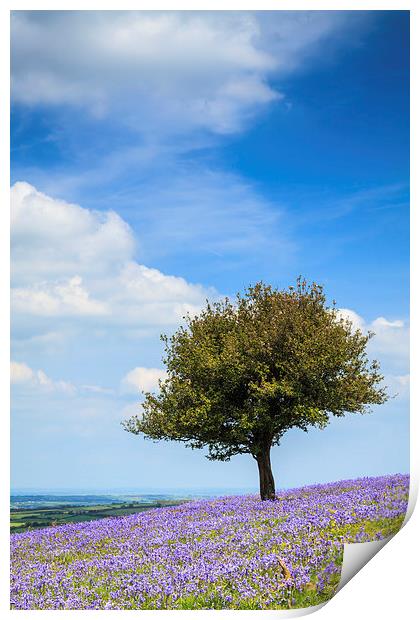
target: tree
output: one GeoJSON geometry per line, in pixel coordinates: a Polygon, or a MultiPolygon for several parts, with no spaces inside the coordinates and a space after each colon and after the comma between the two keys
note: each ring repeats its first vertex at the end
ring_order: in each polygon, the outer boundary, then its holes
{"type": "Polygon", "coordinates": [[[167,378],[159,383],[159,393],[146,393],[142,415],[132,417],[123,424],[126,430],[156,440],[172,440],[184,442],[192,448],[208,447],[208,459],[227,461],[234,455],[249,453],[258,463],[261,499],[275,499],[275,485],[270,462],[271,446],[279,444],[282,437],[289,429],[296,427],[306,431],[311,427],[325,428],[331,416],[343,416],[346,412],[365,413],[371,404],[381,404],[387,400],[385,389],[379,385],[383,379],[377,361],[368,362],[366,346],[373,333],[365,335],[348,320],[341,317],[334,303],[328,307],[322,287],[299,278],[295,286],[282,291],[260,282],[246,290],[243,296],[238,294],[235,303],[227,299],[207,305],[200,315],[185,317],[186,325],[178,329],[172,337],[162,336],[165,345],[167,378]]]}

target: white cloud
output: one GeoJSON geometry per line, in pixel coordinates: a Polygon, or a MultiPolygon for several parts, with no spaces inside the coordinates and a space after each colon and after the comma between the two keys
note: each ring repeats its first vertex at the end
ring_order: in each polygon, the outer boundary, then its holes
{"type": "Polygon", "coordinates": [[[409,327],[404,321],[400,320],[389,321],[382,317],[377,317],[368,327],[376,334],[372,341],[372,345],[377,355],[391,355],[401,359],[405,360],[408,366],[409,358],[410,334],[409,327]]]}
{"type": "Polygon", "coordinates": [[[90,394],[95,395],[111,395],[115,394],[114,390],[96,385],[76,385],[70,382],[62,380],[54,380],[50,377],[41,369],[35,370],[23,362],[10,361],[10,381],[12,385],[25,388],[40,390],[45,393],[50,393],[54,392],[55,394],[65,396],[78,394],[81,398],[90,394]]]}
{"type": "Polygon", "coordinates": [[[84,12],[75,11],[25,12],[12,13],[12,90],[14,100],[25,104],[72,105],[85,107],[96,117],[113,116],[151,135],[184,132],[199,128],[222,134],[238,131],[257,110],[282,97],[269,81],[273,74],[284,75],[296,69],[311,57],[320,41],[334,33],[344,23],[352,21],[341,12],[276,12],[265,16],[246,12],[152,12],[114,11],[84,12]]]}
{"type": "Polygon", "coordinates": [[[409,361],[410,332],[408,324],[404,321],[400,319],[396,320],[389,320],[381,316],[369,322],[354,311],[349,309],[340,309],[339,313],[343,318],[347,318],[353,323],[354,327],[365,333],[369,331],[374,332],[374,336],[370,341],[368,345],[370,354],[380,360],[384,359],[385,363],[401,367],[408,367],[409,361]]]}
{"type": "Polygon", "coordinates": [[[20,363],[12,361],[10,367],[10,373],[11,383],[25,383],[29,382],[33,380],[34,374],[33,370],[24,363],[20,363]]]}
{"type": "Polygon", "coordinates": [[[129,226],[114,211],[102,212],[92,211],[43,194],[27,182],[16,182],[11,189],[12,260],[12,275],[15,282],[24,283],[47,276],[65,277],[82,276],[87,273],[104,272],[117,269],[131,257],[135,249],[134,237],[129,226]]]}
{"type": "Polygon", "coordinates": [[[130,227],[115,213],[99,213],[46,196],[27,183],[16,183],[12,188],[12,256],[13,270],[12,304],[14,315],[48,317],[94,317],[97,322],[135,326],[177,324],[187,312],[195,313],[201,308],[206,298],[214,296],[215,292],[190,283],[182,278],[164,274],[134,261],[134,238],[130,227]]]}
{"type": "Polygon", "coordinates": [[[135,393],[139,393],[141,391],[151,391],[157,388],[159,380],[163,380],[166,378],[167,374],[165,370],[157,368],[137,367],[128,372],[121,382],[123,391],[135,393]]]}
{"type": "Polygon", "coordinates": [[[82,287],[82,279],[78,276],[74,276],[67,281],[50,283],[46,282],[38,283],[31,287],[25,288],[13,288],[11,297],[13,307],[15,312],[45,316],[66,316],[71,315],[92,316],[103,315],[108,313],[106,306],[102,303],[91,299],[88,292],[82,287]]]}
{"type": "Polygon", "coordinates": [[[340,308],[342,309],[338,309],[338,315],[339,317],[350,321],[355,329],[359,329],[363,331],[365,328],[365,322],[363,318],[354,311],[350,309],[344,308],[340,308]]]}
{"type": "Polygon", "coordinates": [[[48,392],[59,392],[71,395],[75,393],[76,389],[74,385],[68,382],[62,380],[54,381],[42,370],[34,370],[24,363],[12,361],[10,367],[10,379],[12,384],[38,389],[48,392]]]}

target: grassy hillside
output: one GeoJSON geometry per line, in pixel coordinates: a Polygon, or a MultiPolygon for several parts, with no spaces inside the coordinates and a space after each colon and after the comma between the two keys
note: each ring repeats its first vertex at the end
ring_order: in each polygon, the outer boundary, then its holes
{"type": "Polygon", "coordinates": [[[362,542],[382,538],[396,532],[401,526],[407,506],[409,479],[407,474],[345,481],[290,490],[281,493],[276,502],[261,502],[256,496],[243,496],[191,502],[176,507],[160,508],[139,514],[37,530],[11,536],[11,605],[17,609],[269,609],[299,607],[318,604],[332,596],[339,582],[344,542],[362,542]]]}

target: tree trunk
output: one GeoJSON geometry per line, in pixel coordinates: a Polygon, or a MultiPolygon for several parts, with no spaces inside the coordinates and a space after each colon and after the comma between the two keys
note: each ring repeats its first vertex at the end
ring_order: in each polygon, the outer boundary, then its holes
{"type": "Polygon", "coordinates": [[[261,500],[275,500],[275,485],[274,478],[272,473],[270,455],[270,446],[257,454],[256,459],[258,464],[259,474],[261,500]]]}

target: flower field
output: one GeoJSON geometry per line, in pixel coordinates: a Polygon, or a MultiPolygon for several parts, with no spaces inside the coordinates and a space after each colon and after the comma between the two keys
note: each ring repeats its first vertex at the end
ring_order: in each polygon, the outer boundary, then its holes
{"type": "Polygon", "coordinates": [[[407,506],[409,482],[408,474],[374,478],[364,478],[283,491],[274,502],[262,502],[255,496],[242,496],[190,502],[176,507],[160,508],[133,515],[35,530],[11,536],[11,608],[18,609],[270,609],[309,606],[325,601],[333,595],[340,578],[343,542],[362,542],[382,538],[397,531],[402,524],[407,506]]]}

